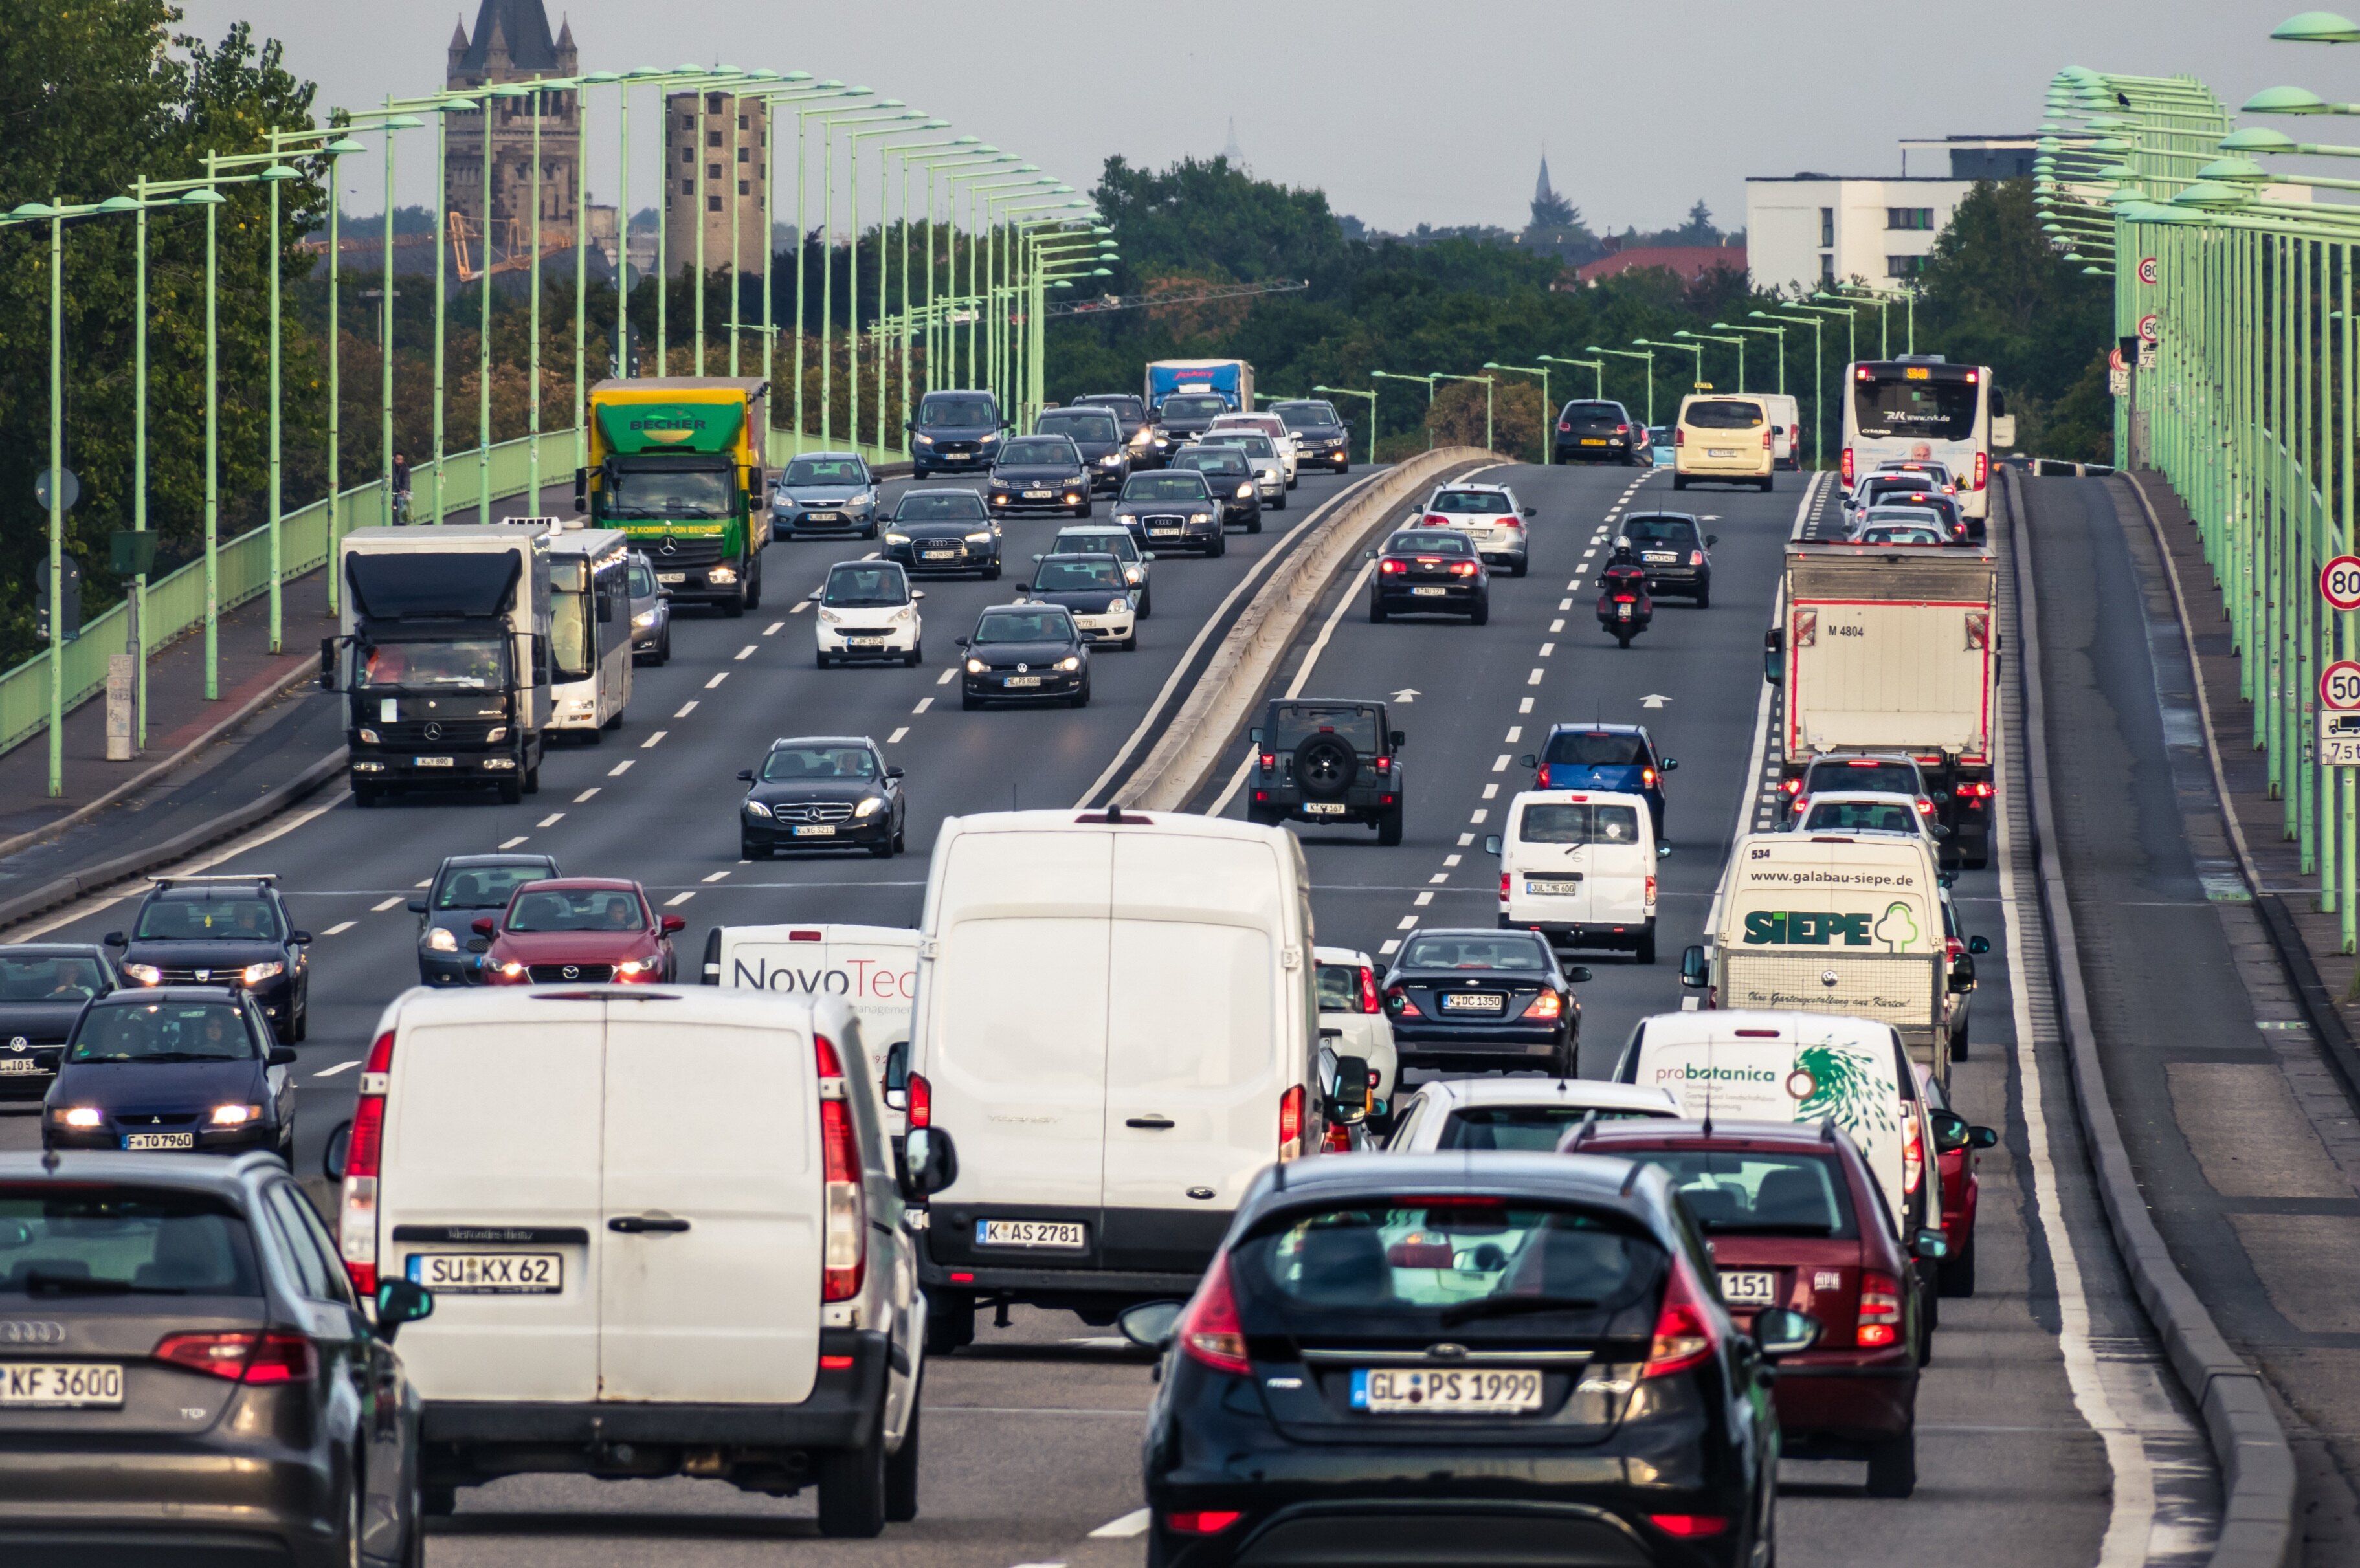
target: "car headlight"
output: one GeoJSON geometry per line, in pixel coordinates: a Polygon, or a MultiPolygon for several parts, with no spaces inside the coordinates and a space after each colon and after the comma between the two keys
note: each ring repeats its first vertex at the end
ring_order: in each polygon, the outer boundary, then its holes
{"type": "Polygon", "coordinates": [[[1135,586],[1142,580],[1139,567],[1128,566],[1124,569],[1126,584],[1135,586]]]}
{"type": "Polygon", "coordinates": [[[1116,595],[1109,602],[1109,612],[1114,614],[1128,613],[1131,608],[1131,602],[1127,595],[1116,595]]]}
{"type": "Polygon", "coordinates": [[[1189,522],[1198,524],[1206,523],[1210,520],[1209,514],[1202,513],[1195,513],[1190,515],[1189,522]]]}
{"type": "Polygon", "coordinates": [[[860,801],[855,811],[855,817],[864,819],[873,815],[881,809],[884,803],[880,797],[871,796],[860,801]]]}
{"type": "Polygon", "coordinates": [[[454,933],[449,929],[438,926],[430,929],[426,938],[426,946],[434,952],[452,953],[458,951],[458,943],[454,933]]]}
{"type": "Polygon", "coordinates": [[[923,433],[915,433],[914,438],[915,444],[930,446],[934,444],[933,438],[923,433]]]}
{"type": "Polygon", "coordinates": [[[895,623],[907,623],[914,618],[916,613],[913,605],[904,605],[895,611],[891,618],[895,623]]]}
{"type": "Polygon", "coordinates": [[[910,536],[905,533],[891,531],[888,531],[884,536],[887,542],[890,544],[906,544],[910,542],[910,536]]]}
{"type": "Polygon", "coordinates": [[[153,985],[161,983],[161,970],[156,966],[140,964],[125,964],[123,967],[124,973],[131,979],[144,985],[153,985]]]}
{"type": "Polygon", "coordinates": [[[968,674],[981,674],[986,672],[988,668],[984,662],[978,659],[970,658],[966,661],[965,669],[968,674]]]}
{"type": "Polygon", "coordinates": [[[263,961],[246,965],[240,973],[241,983],[248,986],[257,985],[268,979],[281,975],[285,971],[285,964],[281,961],[263,961]]]}
{"type": "Polygon", "coordinates": [[[655,971],[660,968],[660,960],[651,957],[647,959],[625,960],[616,965],[615,974],[617,980],[628,980],[655,971]]]}
{"type": "Polygon", "coordinates": [[[58,1113],[59,1118],[67,1127],[78,1128],[95,1128],[103,1125],[104,1114],[100,1108],[93,1106],[76,1106],[62,1109],[58,1113]]]}
{"type": "Polygon", "coordinates": [[[362,727],[357,730],[360,740],[366,745],[380,745],[379,735],[373,728],[362,727]]]}
{"type": "Polygon", "coordinates": [[[743,802],[744,812],[748,816],[768,820],[771,818],[773,813],[768,806],[759,800],[749,799],[743,802]]]}
{"type": "Polygon", "coordinates": [[[866,494],[853,498],[847,505],[848,509],[868,509],[873,507],[877,500],[873,494],[866,494]]]}
{"type": "Polygon", "coordinates": [[[1010,485],[1010,481],[1001,478],[994,475],[989,482],[991,489],[1007,489],[1010,485]]]}
{"type": "Polygon", "coordinates": [[[260,1119],[263,1108],[257,1104],[225,1104],[214,1105],[211,1111],[210,1121],[215,1127],[241,1127],[260,1119]]]}
{"type": "Polygon", "coordinates": [[[1059,662],[1058,669],[1065,671],[1071,671],[1080,669],[1081,659],[1077,655],[1068,657],[1059,662]]]}
{"type": "Polygon", "coordinates": [[[995,536],[990,530],[978,530],[966,535],[965,539],[967,543],[988,545],[993,542],[995,536]]]}
{"type": "Polygon", "coordinates": [[[842,617],[836,613],[823,607],[817,612],[817,618],[823,623],[832,625],[840,623],[842,617]]]}
{"type": "Polygon", "coordinates": [[[526,973],[525,966],[518,961],[510,960],[497,965],[497,971],[503,977],[510,979],[521,978],[526,973]]]}
{"type": "Polygon", "coordinates": [[[1250,481],[1239,485],[1236,488],[1235,495],[1241,499],[1251,496],[1254,492],[1254,484],[1250,481]]]}
{"type": "Polygon", "coordinates": [[[1168,438],[1160,434],[1153,438],[1153,445],[1160,449],[1167,447],[1170,443],[1168,438]]]}
{"type": "Polygon", "coordinates": [[[1128,526],[1137,523],[1137,515],[1132,513],[1117,512],[1114,519],[1117,523],[1128,526]]]}
{"type": "Polygon", "coordinates": [[[989,433],[980,437],[978,443],[979,446],[999,444],[1000,438],[998,433],[989,433]]]}
{"type": "Polygon", "coordinates": [[[1110,467],[1120,465],[1122,460],[1122,454],[1116,452],[1110,452],[1101,456],[1100,462],[1102,465],[1110,467]]]}
{"type": "Polygon", "coordinates": [[[634,615],[632,624],[635,628],[651,627],[655,624],[656,611],[650,610],[634,615]]]}

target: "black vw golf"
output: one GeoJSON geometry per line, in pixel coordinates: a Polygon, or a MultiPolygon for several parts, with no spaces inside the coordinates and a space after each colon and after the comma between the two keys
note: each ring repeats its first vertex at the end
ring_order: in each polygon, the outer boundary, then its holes
{"type": "Polygon", "coordinates": [[[1061,605],[1023,605],[989,608],[980,615],[973,635],[956,640],[963,652],[962,708],[972,711],[996,700],[1054,700],[1077,708],[1087,706],[1090,697],[1089,639],[1076,624],[1071,613],[1061,605]]]}
{"type": "Polygon", "coordinates": [[[1562,1563],[1735,1568],[1771,1561],[1779,1434],[1765,1364],[1813,1343],[1818,1323],[1786,1309],[1765,1309],[1743,1334],[1721,1302],[1710,1253],[1659,1168],[1588,1156],[1447,1153],[1301,1161],[1265,1169],[1246,1194],[1227,1239],[1190,1301],[1134,1307],[1120,1320],[1127,1336],[1167,1349],[1142,1447],[1151,1564],[1170,1568],[1300,1563],[1409,1564],[1562,1563]]]}
{"type": "Polygon", "coordinates": [[[1065,435],[1028,436],[1008,441],[993,466],[987,490],[994,516],[1022,510],[1063,510],[1075,517],[1092,516],[1094,481],[1079,448],[1065,435]]]}
{"type": "Polygon", "coordinates": [[[103,947],[85,943],[29,943],[0,946],[0,1099],[38,1098],[45,1093],[56,1071],[58,1059],[85,1003],[115,988],[119,982],[103,947]]]}

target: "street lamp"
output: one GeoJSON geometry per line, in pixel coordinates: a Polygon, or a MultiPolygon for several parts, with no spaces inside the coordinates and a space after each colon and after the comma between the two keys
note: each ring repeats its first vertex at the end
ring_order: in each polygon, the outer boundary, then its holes
{"type": "Polygon", "coordinates": [[[1778,341],[1777,393],[1782,396],[1786,394],[1784,355],[1785,327],[1756,327],[1716,321],[1711,324],[1718,331],[1775,335],[1778,341]]]}
{"type": "Polygon", "coordinates": [[[1584,359],[1556,356],[1545,354],[1535,356],[1545,364],[1557,364],[1593,368],[1593,399],[1602,399],[1602,383],[1603,359],[1584,359]]]}
{"type": "Polygon", "coordinates": [[[1691,353],[1695,357],[1695,369],[1691,390],[1702,389],[1707,384],[1703,383],[1701,368],[1703,351],[1701,343],[1653,341],[1635,337],[1632,342],[1643,347],[1691,353]]]}
{"type": "Polygon", "coordinates": [[[1593,355],[1639,358],[1646,363],[1646,383],[1645,406],[1646,422],[1651,427],[1655,424],[1653,404],[1654,380],[1652,352],[1639,353],[1627,350],[1615,350],[1590,344],[1584,351],[1593,355]]]}
{"type": "Polygon", "coordinates": [[[1819,316],[1784,316],[1758,310],[1749,310],[1749,318],[1809,326],[1814,332],[1814,404],[1813,421],[1815,469],[1824,466],[1824,428],[1822,396],[1824,388],[1824,376],[1822,354],[1824,320],[1819,316]]]}
{"type": "MultiPolygon", "coordinates": [[[[1555,421],[1555,412],[1548,392],[1549,371],[1546,366],[1525,367],[1501,365],[1495,362],[1486,362],[1482,368],[1488,371],[1505,371],[1535,375],[1540,377],[1542,396],[1541,411],[1541,442],[1540,463],[1545,466],[1549,465],[1551,457],[1550,430],[1555,421]]],[[[1550,356],[1540,355],[1545,360],[1550,356]]]]}
{"type": "Polygon", "coordinates": [[[1684,329],[1675,331],[1675,337],[1700,342],[1717,342],[1734,345],[1737,349],[1738,377],[1737,391],[1742,394],[1745,391],[1744,357],[1745,340],[1741,337],[1696,332],[1684,329]]]}
{"type": "Polygon", "coordinates": [[[1414,376],[1373,370],[1369,373],[1372,380],[1390,379],[1423,384],[1426,387],[1428,400],[1426,425],[1429,451],[1434,450],[1434,435],[1431,421],[1435,376],[1414,376]]]}
{"type": "MultiPolygon", "coordinates": [[[[1897,298],[1905,304],[1906,322],[1906,354],[1915,355],[1914,321],[1915,289],[1878,289],[1863,285],[1840,284],[1835,286],[1837,292],[1863,294],[1876,298],[1880,311],[1880,357],[1888,357],[1885,347],[1885,311],[1893,299],[1897,298]]],[[[2106,224],[2104,230],[2107,248],[2111,250],[2112,224],[2106,224]]],[[[2257,166],[2251,166],[2253,178],[2263,178],[2262,172],[2257,166]]],[[[2122,171],[2126,178],[2129,172],[2125,169],[2122,171]]]]}
{"type": "Polygon", "coordinates": [[[1372,467],[1376,463],[1376,407],[1377,392],[1373,390],[1360,390],[1317,385],[1311,389],[1316,392],[1335,396],[1343,396],[1364,399],[1369,403],[1369,463],[1372,467]]]}

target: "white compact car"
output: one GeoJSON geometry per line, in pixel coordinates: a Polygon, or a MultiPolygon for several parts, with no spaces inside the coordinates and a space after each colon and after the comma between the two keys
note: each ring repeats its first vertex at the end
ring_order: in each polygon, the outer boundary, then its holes
{"type": "Polygon", "coordinates": [[[1601,1121],[1629,1118],[1676,1118],[1682,1115],[1678,1102],[1665,1089],[1595,1080],[1508,1077],[1433,1080],[1405,1099],[1387,1150],[1418,1152],[1470,1149],[1551,1152],[1564,1134],[1591,1116],[1601,1121]]]}
{"type": "Polygon", "coordinates": [[[1392,1125],[1398,1068],[1391,1025],[1383,1007],[1376,967],[1369,954],[1351,949],[1320,946],[1314,949],[1320,1036],[1338,1056],[1356,1056],[1367,1060],[1371,1073],[1371,1100],[1367,1119],[1379,1132],[1392,1125]]]}
{"type": "Polygon", "coordinates": [[[1529,556],[1528,520],[1536,515],[1535,509],[1520,506],[1512,489],[1504,485],[1473,483],[1440,485],[1428,496],[1422,513],[1411,520],[1416,526],[1450,528],[1466,535],[1487,564],[1504,567],[1513,577],[1526,575],[1529,556]]]}
{"type": "Polygon", "coordinates": [[[1813,834],[1895,833],[1918,840],[1939,858],[1939,841],[1948,837],[1950,831],[1923,812],[1913,797],[1892,791],[1828,791],[1797,798],[1787,831],[1813,834]]]}
{"type": "Polygon", "coordinates": [[[1590,790],[1522,791],[1509,803],[1504,833],[1487,836],[1485,849],[1502,859],[1499,925],[1534,930],[1558,947],[1628,949],[1643,965],[1656,962],[1657,857],[1648,805],[1644,796],[1590,790]]]}
{"type": "Polygon", "coordinates": [[[912,588],[901,563],[880,560],[841,562],[832,568],[825,584],[814,593],[817,666],[821,668],[858,659],[888,659],[913,666],[923,661],[922,617],[915,604],[925,594],[912,588]]]}
{"type": "Polygon", "coordinates": [[[1231,431],[1250,431],[1269,437],[1282,458],[1287,488],[1295,488],[1298,475],[1298,446],[1295,434],[1287,427],[1283,418],[1273,413],[1240,411],[1218,416],[1207,429],[1203,439],[1231,431]]]}

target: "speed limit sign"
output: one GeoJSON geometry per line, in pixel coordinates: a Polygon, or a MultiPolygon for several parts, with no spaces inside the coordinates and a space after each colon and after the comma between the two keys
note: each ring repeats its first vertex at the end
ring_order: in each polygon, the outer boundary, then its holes
{"type": "Polygon", "coordinates": [[[2158,279],[2158,269],[2157,257],[2143,257],[2137,265],[2136,275],[2143,284],[2155,285],[2158,279]]]}
{"type": "Polygon", "coordinates": [[[2340,711],[2360,710],[2360,663],[2346,659],[2335,661],[2325,668],[2320,676],[2319,692],[2322,707],[2340,711]]]}
{"type": "Polygon", "coordinates": [[[2360,608],[2360,556],[2340,555],[2324,563],[2320,575],[2320,593],[2328,604],[2338,610],[2349,611],[2360,608]]]}

